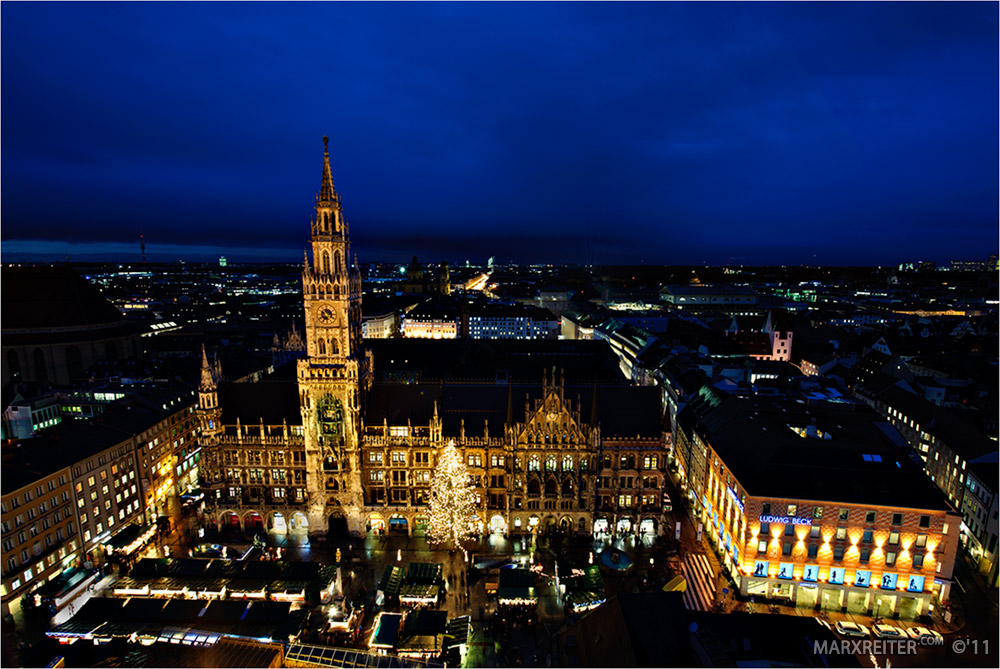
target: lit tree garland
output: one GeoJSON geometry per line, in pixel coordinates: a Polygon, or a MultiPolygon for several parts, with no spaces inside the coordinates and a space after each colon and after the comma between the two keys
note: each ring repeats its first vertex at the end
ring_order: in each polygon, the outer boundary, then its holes
{"type": "Polygon", "coordinates": [[[461,548],[462,541],[475,537],[476,503],[474,492],[470,485],[468,471],[460,453],[451,439],[438,453],[437,466],[431,481],[431,487],[429,503],[429,537],[433,543],[446,543],[451,540],[457,548],[461,548]]]}

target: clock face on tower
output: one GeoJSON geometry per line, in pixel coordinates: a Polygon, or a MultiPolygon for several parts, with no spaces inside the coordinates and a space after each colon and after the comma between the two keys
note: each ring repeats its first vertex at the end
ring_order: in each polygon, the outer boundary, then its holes
{"type": "Polygon", "coordinates": [[[324,307],[319,310],[318,315],[318,320],[322,323],[326,324],[330,324],[334,323],[336,319],[336,315],[334,310],[330,307],[324,307]]]}

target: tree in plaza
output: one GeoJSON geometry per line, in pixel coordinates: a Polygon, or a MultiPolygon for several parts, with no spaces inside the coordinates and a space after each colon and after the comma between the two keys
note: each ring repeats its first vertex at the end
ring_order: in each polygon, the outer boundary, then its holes
{"type": "Polygon", "coordinates": [[[461,547],[462,542],[475,536],[475,524],[477,520],[475,495],[470,484],[468,471],[460,453],[452,440],[439,450],[436,468],[432,478],[429,505],[429,538],[436,543],[454,542],[455,547],[461,547]]]}

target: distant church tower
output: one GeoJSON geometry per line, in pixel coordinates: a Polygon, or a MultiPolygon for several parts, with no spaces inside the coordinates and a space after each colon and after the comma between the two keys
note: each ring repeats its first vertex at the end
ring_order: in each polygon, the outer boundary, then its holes
{"type": "Polygon", "coordinates": [[[371,384],[371,360],[362,344],[361,321],[361,277],[356,262],[349,265],[350,254],[349,227],[333,184],[327,145],[329,138],[324,137],[324,157],[322,179],[311,224],[312,261],[307,251],[302,275],[305,321],[306,357],[297,361],[297,374],[306,456],[309,523],[312,528],[326,528],[327,517],[343,518],[350,530],[363,533],[360,449],[361,411],[365,395],[371,384]]]}

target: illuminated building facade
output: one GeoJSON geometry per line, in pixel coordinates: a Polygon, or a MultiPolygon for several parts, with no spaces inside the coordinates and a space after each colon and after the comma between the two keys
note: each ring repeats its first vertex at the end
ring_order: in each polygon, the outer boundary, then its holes
{"type": "Polygon", "coordinates": [[[14,491],[3,496],[3,574],[5,611],[19,597],[68,568],[88,562],[100,564],[107,558],[107,545],[129,524],[152,525],[157,513],[164,513],[185,485],[197,480],[198,449],[194,431],[191,391],[165,383],[157,389],[146,388],[145,402],[155,397],[156,407],[120,402],[103,406],[100,415],[88,420],[68,419],[27,439],[3,447],[3,489],[14,491]]]}
{"type": "Polygon", "coordinates": [[[664,286],[660,292],[660,300],[668,304],[681,308],[702,307],[709,306],[713,307],[753,305],[757,303],[757,295],[750,287],[725,284],[700,284],[684,285],[673,284],[664,286]]]}
{"type": "Polygon", "coordinates": [[[848,405],[804,405],[793,401],[738,397],[723,398],[705,390],[680,413],[674,451],[688,497],[697,510],[701,525],[743,594],[817,608],[912,619],[929,612],[932,604],[948,601],[961,519],[908,459],[906,444],[874,413],[848,405]]]}
{"type": "Polygon", "coordinates": [[[29,455],[25,452],[5,452],[3,460],[3,488],[8,491],[2,495],[2,543],[3,576],[0,591],[4,615],[16,613],[20,608],[20,600],[22,596],[61,572],[77,558],[79,548],[69,467],[61,467],[41,476],[32,475],[29,455]]]}
{"type": "Polygon", "coordinates": [[[977,562],[980,570],[995,584],[998,577],[997,552],[997,485],[996,464],[997,443],[955,415],[949,408],[941,407],[896,385],[875,394],[862,387],[857,390],[858,397],[870,405],[895,427],[922,460],[925,474],[945,495],[951,504],[962,513],[961,532],[962,543],[977,562]],[[973,470],[977,470],[980,476],[974,477],[973,470]]]}
{"type": "Polygon", "coordinates": [[[363,337],[366,339],[385,339],[393,337],[399,330],[398,322],[399,318],[393,310],[387,312],[364,318],[362,324],[363,337]]]}
{"type": "Polygon", "coordinates": [[[419,305],[403,316],[401,329],[404,337],[411,338],[454,339],[460,336],[461,330],[461,317],[457,308],[440,305],[425,304],[419,305]]]}
{"type": "MultiPolygon", "coordinates": [[[[664,520],[659,488],[666,472],[668,435],[663,430],[658,390],[626,386],[618,376],[615,386],[595,385],[593,375],[574,388],[554,368],[541,383],[497,382],[496,351],[475,378],[436,381],[372,382],[372,354],[361,346],[361,282],[355,264],[348,270],[348,231],[330,175],[329,155],[325,150],[322,182],[312,226],[312,259],[302,272],[306,320],[306,357],[298,361],[295,379],[278,374],[256,383],[219,383],[218,372],[204,355],[197,413],[201,430],[203,481],[210,518],[219,526],[313,533],[421,532],[427,524],[426,507],[438,448],[453,439],[474,480],[481,531],[515,534],[558,528],[573,532],[592,532],[597,525],[611,532],[659,532],[664,520]]],[[[530,363],[534,380],[542,376],[545,355],[541,348],[510,355],[519,364],[530,363]]],[[[423,342],[398,342],[419,347],[423,342]]]]}
{"type": "Polygon", "coordinates": [[[567,386],[563,379],[549,376],[540,385],[461,383],[375,384],[368,403],[364,432],[362,480],[367,531],[421,532],[426,524],[426,506],[438,447],[452,439],[462,453],[476,492],[481,533],[525,534],[557,528],[567,532],[660,533],[664,520],[660,489],[666,470],[666,441],[659,412],[659,396],[655,388],[567,386]]]}
{"type": "Polygon", "coordinates": [[[534,339],[557,338],[559,322],[553,314],[547,310],[527,305],[512,305],[487,304],[470,306],[468,317],[467,334],[474,339],[534,339]]]}
{"type": "Polygon", "coordinates": [[[74,465],[72,469],[72,482],[80,527],[83,553],[88,561],[100,563],[105,556],[101,547],[113,534],[134,521],[146,522],[145,506],[135,464],[134,440],[131,436],[122,439],[122,435],[118,435],[119,441],[107,439],[113,443],[74,465]]]}

